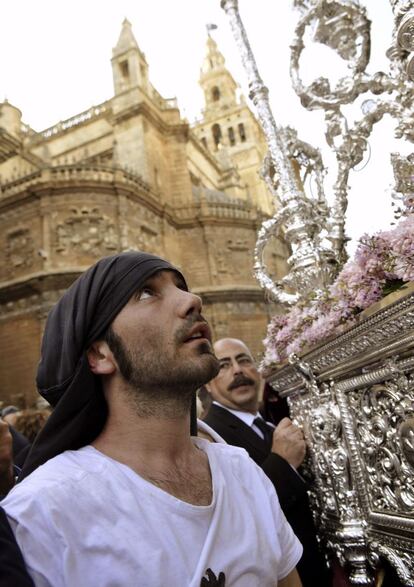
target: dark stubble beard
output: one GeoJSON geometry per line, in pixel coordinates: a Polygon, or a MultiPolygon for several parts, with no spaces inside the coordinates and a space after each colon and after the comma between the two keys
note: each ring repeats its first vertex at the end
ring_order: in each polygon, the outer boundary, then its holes
{"type": "Polygon", "coordinates": [[[152,417],[174,419],[180,418],[189,413],[194,395],[197,389],[215,377],[219,369],[218,361],[212,353],[210,346],[206,344],[199,346],[200,361],[195,365],[191,363],[175,366],[170,364],[160,351],[159,355],[154,352],[133,353],[126,347],[121,338],[109,327],[105,335],[105,340],[110,348],[116,360],[121,374],[127,383],[125,390],[133,406],[135,413],[141,417],[152,417]]]}

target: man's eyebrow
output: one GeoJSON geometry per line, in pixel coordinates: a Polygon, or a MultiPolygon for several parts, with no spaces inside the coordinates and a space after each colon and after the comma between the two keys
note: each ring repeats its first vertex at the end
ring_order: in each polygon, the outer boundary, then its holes
{"type": "MultiPolygon", "coordinates": [[[[245,357],[251,359],[249,360],[253,360],[251,356],[247,353],[240,353],[234,357],[237,360],[245,357]]],[[[217,360],[221,361],[230,361],[231,359],[231,357],[222,357],[217,360]]]]}
{"type": "Polygon", "coordinates": [[[181,275],[174,273],[174,277],[175,285],[188,291],[188,288],[186,283],[184,279],[181,275]]]}

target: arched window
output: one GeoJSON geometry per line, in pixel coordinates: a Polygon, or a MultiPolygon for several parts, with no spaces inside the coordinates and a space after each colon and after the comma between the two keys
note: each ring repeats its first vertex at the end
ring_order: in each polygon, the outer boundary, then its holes
{"type": "Polygon", "coordinates": [[[126,79],[129,78],[129,65],[128,60],[123,60],[125,61],[121,61],[120,64],[119,64],[122,77],[126,79]]]}
{"type": "Polygon", "coordinates": [[[222,136],[220,125],[216,124],[215,123],[212,127],[212,136],[213,134],[214,143],[216,147],[220,144],[222,136]]]}
{"type": "Polygon", "coordinates": [[[239,123],[238,127],[239,133],[240,138],[242,142],[245,142],[246,140],[246,134],[245,130],[244,125],[243,123],[239,123]]]}
{"type": "Polygon", "coordinates": [[[229,142],[231,146],[235,145],[236,141],[235,140],[235,135],[233,127],[229,127],[228,130],[228,134],[229,142]]]}
{"type": "Polygon", "coordinates": [[[202,136],[201,141],[206,149],[207,147],[208,149],[207,141],[206,137],[203,137],[202,136]]]}
{"type": "Polygon", "coordinates": [[[217,86],[213,86],[211,94],[212,94],[212,100],[214,101],[218,101],[220,98],[220,91],[218,87],[217,86]]]}

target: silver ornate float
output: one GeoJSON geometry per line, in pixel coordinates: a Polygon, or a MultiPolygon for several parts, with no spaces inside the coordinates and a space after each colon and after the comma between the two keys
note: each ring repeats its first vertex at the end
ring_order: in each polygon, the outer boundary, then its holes
{"type": "MultiPolygon", "coordinates": [[[[239,12],[237,0],[220,0],[228,16],[248,78],[250,93],[268,141],[269,153],[263,165],[263,176],[274,196],[278,211],[273,218],[264,223],[258,235],[255,270],[257,278],[272,299],[288,306],[309,298],[311,292],[322,293],[346,261],[345,213],[347,208],[349,172],[363,160],[373,127],[387,114],[394,119],[396,137],[412,143],[414,138],[414,0],[390,0],[394,21],[388,71],[370,74],[366,71],[370,55],[370,22],[359,0],[293,0],[299,16],[292,43],[290,68],[292,84],[304,107],[310,110],[319,109],[324,112],[326,142],[335,155],[337,165],[332,206],[328,206],[324,189],[324,165],[318,149],[300,140],[294,130],[275,123],[269,104],[267,90],[260,77],[239,12]],[[337,53],[347,63],[349,73],[335,84],[323,76],[306,85],[301,78],[300,58],[305,48],[305,33],[312,32],[314,42],[322,43],[337,53]],[[292,250],[289,275],[275,284],[268,274],[263,261],[263,252],[268,240],[282,227],[292,250]],[[362,112],[356,123],[346,117],[344,107],[363,97],[362,112]],[[302,180],[304,173],[314,173],[318,190],[314,195],[305,193],[302,180]]],[[[288,364],[267,373],[268,379],[277,391],[288,398],[294,418],[303,425],[310,448],[309,468],[314,480],[312,494],[322,542],[345,566],[352,584],[371,585],[384,560],[392,565],[403,585],[414,585],[414,289],[410,286],[399,300],[393,298],[362,315],[359,324],[328,342],[298,357],[291,356],[288,364]]],[[[395,178],[394,199],[399,200],[398,216],[414,211],[414,154],[406,157],[394,152],[391,157],[395,178]]]]}
{"type": "Polygon", "coordinates": [[[333,340],[299,357],[291,356],[289,364],[269,375],[269,380],[281,396],[288,397],[292,416],[303,426],[310,450],[308,465],[313,479],[311,495],[322,541],[329,550],[333,551],[349,573],[351,582],[358,585],[372,585],[375,574],[384,559],[392,565],[403,585],[414,585],[414,286],[410,285],[397,301],[394,294],[361,317],[359,324],[333,340]]]}

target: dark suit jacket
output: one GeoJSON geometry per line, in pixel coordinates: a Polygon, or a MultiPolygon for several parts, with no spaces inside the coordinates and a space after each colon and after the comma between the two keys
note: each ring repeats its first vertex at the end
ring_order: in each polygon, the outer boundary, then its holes
{"type": "Polygon", "coordinates": [[[330,585],[330,581],[323,558],[318,547],[313,519],[309,505],[307,493],[307,485],[288,463],[280,456],[270,452],[264,440],[242,421],[229,411],[213,403],[203,421],[210,426],[229,444],[244,448],[250,456],[263,470],[275,486],[283,512],[304,547],[304,552],[301,560],[297,566],[304,587],[324,587],[330,585]]]}
{"type": "Polygon", "coordinates": [[[0,587],[34,587],[34,584],[26,569],[24,561],[20,550],[17,544],[4,511],[0,506],[0,587]]]}
{"type": "Polygon", "coordinates": [[[10,432],[12,436],[12,444],[13,460],[14,464],[18,469],[19,473],[23,465],[25,459],[31,447],[31,444],[27,438],[16,430],[11,426],[9,426],[10,432]]]}

